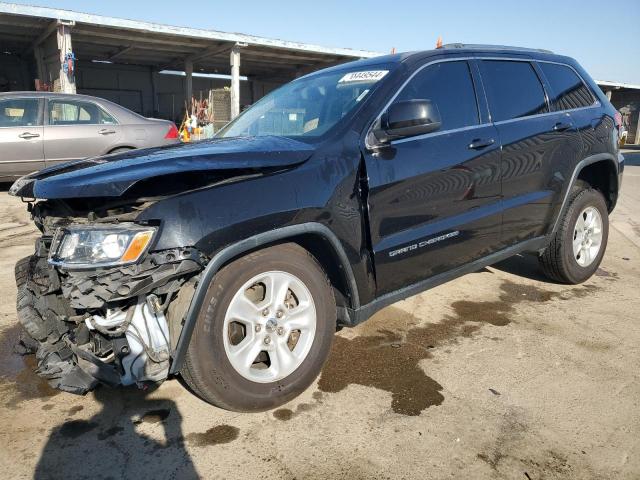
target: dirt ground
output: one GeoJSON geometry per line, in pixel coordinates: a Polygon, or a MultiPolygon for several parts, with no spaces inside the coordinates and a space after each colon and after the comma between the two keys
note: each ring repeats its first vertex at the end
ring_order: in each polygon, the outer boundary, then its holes
{"type": "MultiPolygon", "coordinates": [[[[52,391],[33,372],[34,360],[11,352],[17,334],[13,266],[18,259],[31,253],[35,236],[21,201],[0,192],[0,453],[0,477],[9,479],[44,478],[76,479],[165,478],[274,478],[291,479],[364,478],[469,479],[640,479],[640,313],[640,166],[628,166],[622,196],[614,215],[607,254],[596,276],[580,287],[551,284],[540,275],[534,257],[518,257],[467,276],[387,308],[360,327],[338,333],[331,356],[318,381],[300,397],[276,411],[257,414],[236,414],[212,407],[189,393],[176,378],[152,391],[100,389],[84,397],[52,391]]],[[[640,165],[640,152],[635,157],[630,163],[640,165]]]]}

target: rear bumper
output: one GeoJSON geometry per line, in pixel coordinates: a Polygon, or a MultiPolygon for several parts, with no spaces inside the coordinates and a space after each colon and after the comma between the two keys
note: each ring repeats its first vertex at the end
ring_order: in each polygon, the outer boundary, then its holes
{"type": "Polygon", "coordinates": [[[622,187],[622,183],[624,170],[625,166],[625,159],[622,153],[618,153],[618,193],[622,187]]]}

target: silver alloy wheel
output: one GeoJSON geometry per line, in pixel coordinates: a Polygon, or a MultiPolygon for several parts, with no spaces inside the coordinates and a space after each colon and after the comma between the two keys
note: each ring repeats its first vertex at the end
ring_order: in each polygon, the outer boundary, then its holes
{"type": "Polygon", "coordinates": [[[574,228],[573,239],[573,251],[574,257],[579,265],[583,267],[587,267],[594,261],[598,254],[602,244],[603,228],[602,218],[600,213],[595,207],[589,206],[582,211],[578,217],[574,228]]]}
{"type": "Polygon", "coordinates": [[[302,363],[308,355],[314,340],[316,328],[316,308],[310,292],[304,283],[294,275],[281,271],[271,271],[256,276],[245,283],[233,297],[226,311],[223,327],[223,337],[225,352],[231,364],[238,373],[248,380],[259,383],[266,383],[280,380],[292,374],[302,363]]]}

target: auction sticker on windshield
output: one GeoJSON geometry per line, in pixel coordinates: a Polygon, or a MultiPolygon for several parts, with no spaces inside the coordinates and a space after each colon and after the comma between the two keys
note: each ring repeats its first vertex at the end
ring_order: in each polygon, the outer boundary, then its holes
{"type": "Polygon", "coordinates": [[[362,71],[347,73],[340,79],[338,83],[363,82],[376,82],[383,78],[388,72],[388,70],[373,70],[369,71],[362,71]]]}

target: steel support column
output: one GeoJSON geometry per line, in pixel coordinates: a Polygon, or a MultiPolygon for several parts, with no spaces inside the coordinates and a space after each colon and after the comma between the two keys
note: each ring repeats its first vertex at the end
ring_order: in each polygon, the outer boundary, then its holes
{"type": "Polygon", "coordinates": [[[230,54],[231,76],[231,93],[230,97],[231,105],[231,119],[235,118],[239,115],[240,111],[240,45],[235,45],[232,49],[230,54]]]}
{"type": "Polygon", "coordinates": [[[33,49],[34,55],[36,61],[37,77],[41,82],[48,82],[48,79],[46,75],[46,70],[44,62],[43,53],[42,49],[40,45],[36,45],[33,49]]]}
{"type": "Polygon", "coordinates": [[[185,100],[187,109],[191,108],[191,101],[193,94],[193,62],[191,59],[187,59],[184,61],[185,81],[185,100]]]}
{"type": "Polygon", "coordinates": [[[61,92],[75,94],[76,92],[75,73],[71,75],[64,71],[65,57],[68,54],[73,52],[71,36],[71,29],[76,23],[72,21],[58,20],[57,29],[57,42],[60,60],[59,80],[61,92]]]}

